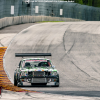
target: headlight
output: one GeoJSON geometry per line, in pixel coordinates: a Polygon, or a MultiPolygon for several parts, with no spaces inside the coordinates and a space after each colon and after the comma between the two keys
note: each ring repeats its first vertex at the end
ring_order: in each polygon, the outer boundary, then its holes
{"type": "Polygon", "coordinates": [[[22,71],[21,74],[21,76],[27,76],[28,74],[28,72],[24,71],[22,71]]]}
{"type": "Polygon", "coordinates": [[[56,76],[57,74],[57,72],[55,71],[50,73],[52,74],[50,75],[56,76]]]}

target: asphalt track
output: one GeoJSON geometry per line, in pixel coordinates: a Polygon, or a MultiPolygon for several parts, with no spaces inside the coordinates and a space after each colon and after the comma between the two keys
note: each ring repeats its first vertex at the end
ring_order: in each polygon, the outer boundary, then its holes
{"type": "Polygon", "coordinates": [[[100,47],[100,23],[98,22],[62,22],[58,23],[43,23],[35,25],[32,26],[22,31],[14,37],[12,41],[8,47],[4,60],[5,66],[11,80],[13,83],[13,78],[14,70],[16,69],[19,62],[21,58],[15,58],[15,53],[44,53],[48,52],[52,53],[52,57],[50,58],[53,63],[56,67],[59,72],[60,76],[60,87],[33,87],[29,86],[25,87],[21,87],[26,89],[40,91],[48,93],[52,93],[68,95],[84,96],[88,96],[92,97],[93,96],[100,97],[100,47]]]}

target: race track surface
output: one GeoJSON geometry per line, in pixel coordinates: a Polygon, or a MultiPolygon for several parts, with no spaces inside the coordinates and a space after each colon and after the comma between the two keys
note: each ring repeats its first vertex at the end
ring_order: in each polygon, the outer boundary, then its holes
{"type": "Polygon", "coordinates": [[[5,55],[4,61],[5,63],[6,70],[8,73],[11,81],[13,82],[13,78],[15,69],[16,69],[21,58],[15,58],[15,53],[52,53],[52,57],[48,57],[56,67],[56,68],[59,72],[60,78],[60,87],[33,87],[29,86],[25,87],[21,87],[31,90],[42,91],[50,93],[70,94],[80,95],[84,94],[92,96],[97,94],[99,96],[100,93],[96,93],[95,91],[100,91],[100,23],[98,22],[62,22],[58,23],[43,23],[35,25],[32,26],[22,31],[18,34],[16,36],[9,45],[5,55]],[[86,91],[90,91],[91,92],[86,92],[86,91]]]}

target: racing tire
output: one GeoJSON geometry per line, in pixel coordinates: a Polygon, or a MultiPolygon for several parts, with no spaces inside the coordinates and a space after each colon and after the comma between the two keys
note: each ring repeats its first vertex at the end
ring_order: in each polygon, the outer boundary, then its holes
{"type": "Polygon", "coordinates": [[[14,86],[18,86],[17,85],[16,75],[15,74],[17,73],[14,73],[14,86]]]}
{"type": "Polygon", "coordinates": [[[18,82],[17,85],[17,87],[22,87],[23,85],[23,83],[22,82],[18,82]]]}
{"type": "Polygon", "coordinates": [[[59,85],[55,85],[55,87],[59,87],[59,85]]]}
{"type": "Polygon", "coordinates": [[[54,83],[56,84],[51,86],[52,87],[59,87],[59,82],[58,84],[54,83]]]}
{"type": "Polygon", "coordinates": [[[14,86],[17,86],[17,82],[15,78],[14,81],[14,86]]]}
{"type": "Polygon", "coordinates": [[[58,78],[57,82],[56,82],[54,87],[59,87],[59,83],[60,79],[59,81],[59,76],[58,74],[58,78]]]}
{"type": "Polygon", "coordinates": [[[18,87],[22,84],[19,84],[20,82],[19,74],[17,74],[17,87],[18,87]]]}

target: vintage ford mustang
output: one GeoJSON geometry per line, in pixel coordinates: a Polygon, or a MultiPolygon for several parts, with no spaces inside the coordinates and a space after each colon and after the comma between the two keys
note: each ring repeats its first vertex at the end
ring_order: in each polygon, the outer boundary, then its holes
{"type": "MultiPolygon", "coordinates": [[[[59,76],[58,72],[52,64],[50,60],[45,58],[24,58],[26,59],[22,59],[19,64],[19,65],[15,71],[14,74],[14,85],[17,86],[23,85],[23,82],[27,82],[32,84],[30,85],[47,85],[47,83],[53,83],[53,86],[59,87],[59,76]]],[[[21,54],[23,53],[19,54],[21,53],[16,53],[15,56],[18,57],[23,56],[21,57],[28,56],[48,56],[49,54],[49,56],[52,54],[45,53],[47,54],[43,53],[30,53],[26,54],[26,53],[21,54]]]]}

